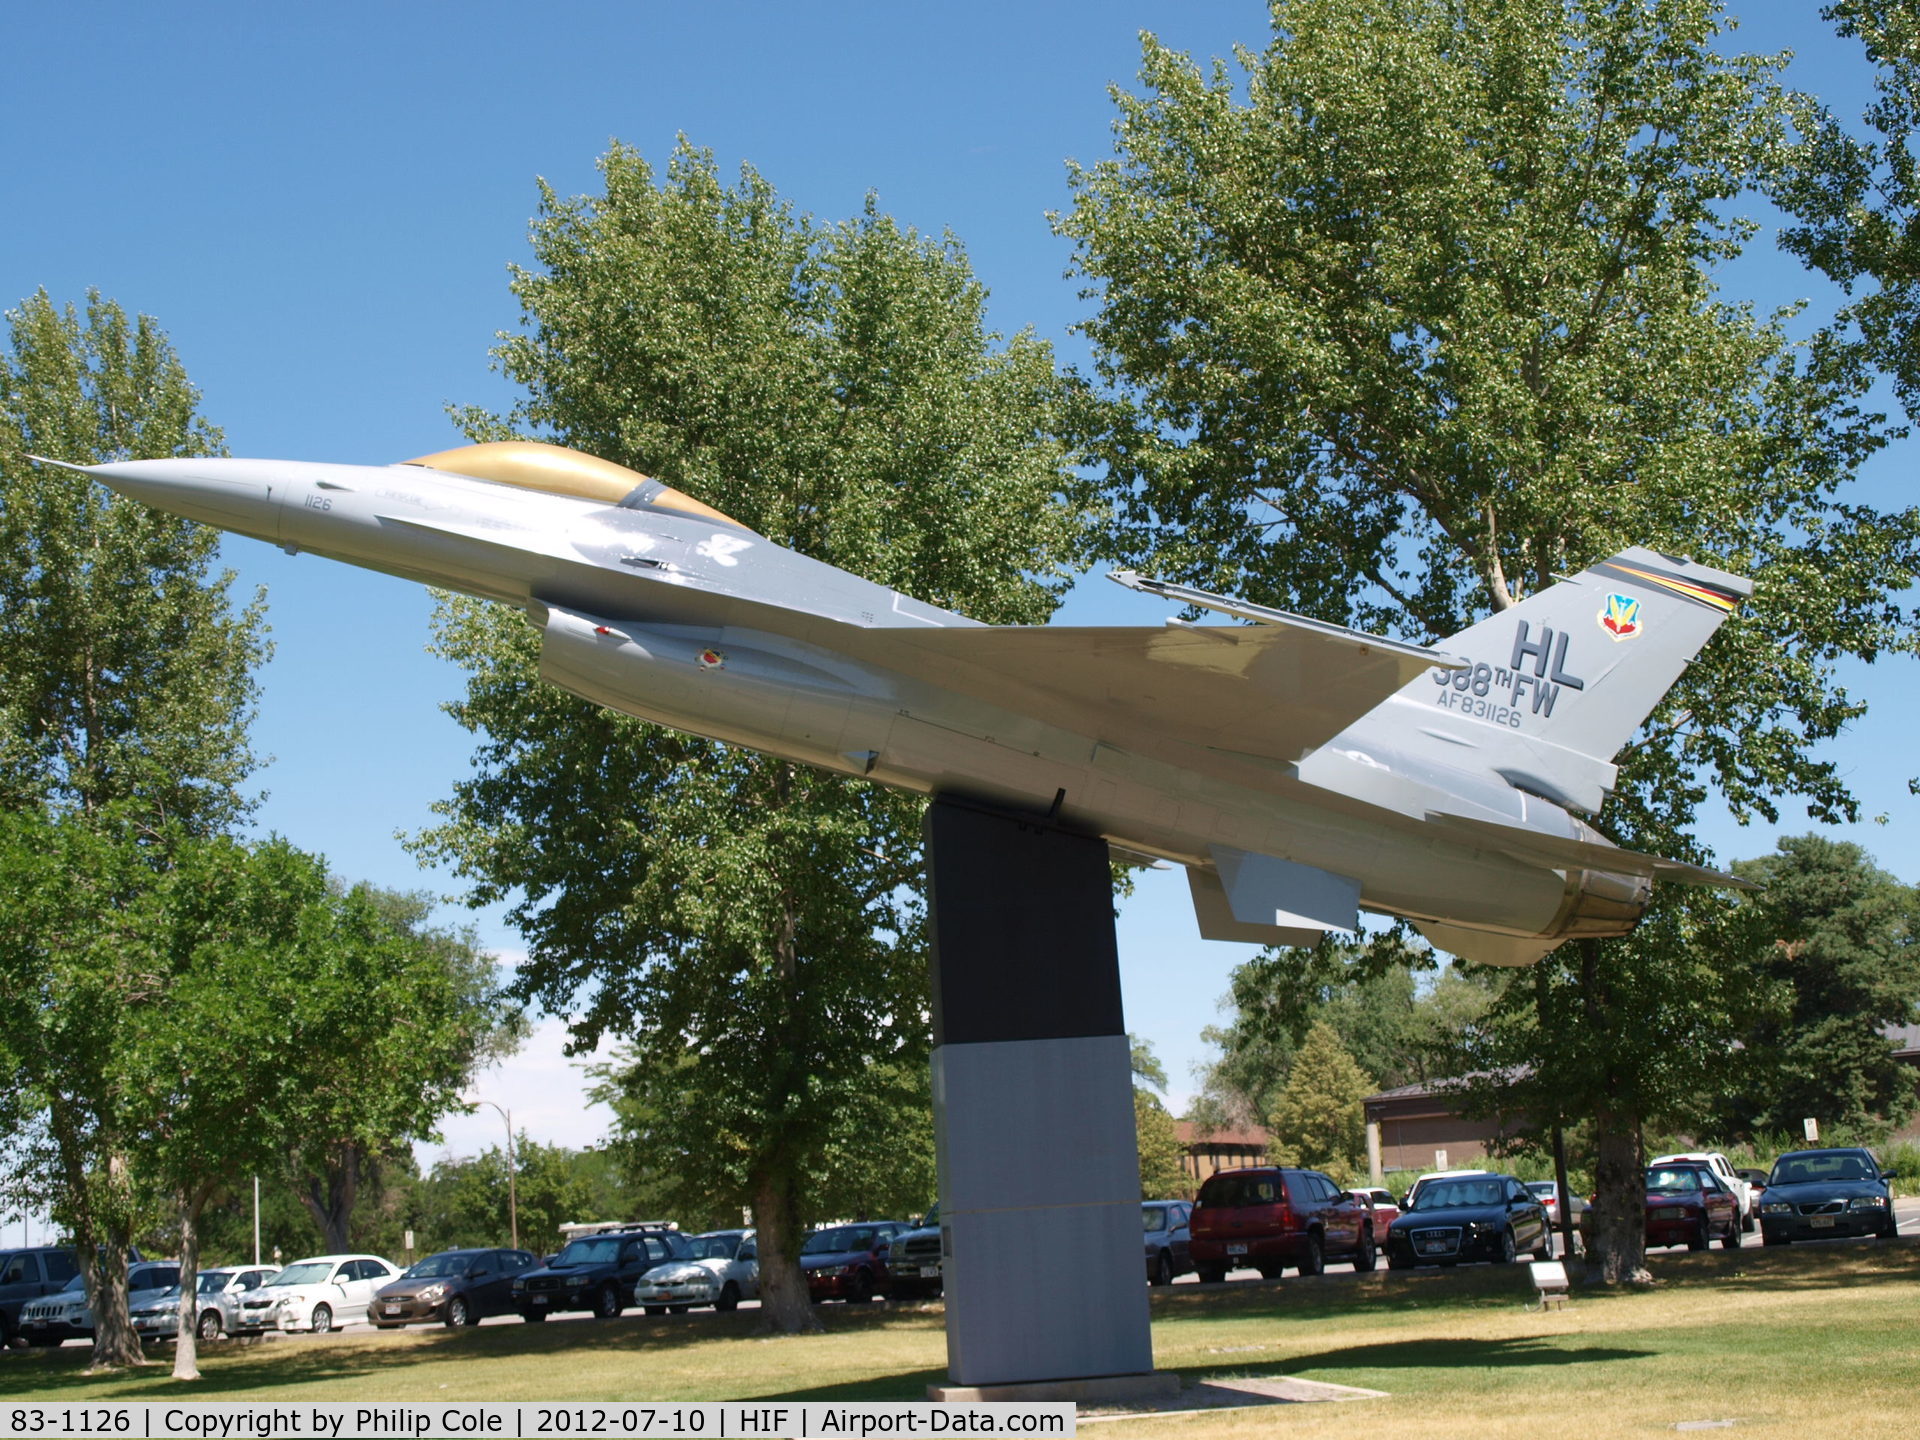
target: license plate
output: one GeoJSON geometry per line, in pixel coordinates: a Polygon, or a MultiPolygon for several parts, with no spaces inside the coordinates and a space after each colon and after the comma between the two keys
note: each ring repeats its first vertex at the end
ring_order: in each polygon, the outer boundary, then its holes
{"type": "Polygon", "coordinates": [[[1836,1217],[1829,1215],[1810,1217],[1809,1221],[1811,1228],[1832,1228],[1835,1224],[1836,1217]]]}
{"type": "Polygon", "coordinates": [[[1233,1242],[1227,1244],[1225,1248],[1227,1255],[1245,1255],[1248,1250],[1247,1243],[1233,1242]]]}
{"type": "Polygon", "coordinates": [[[1434,1254],[1447,1252],[1450,1248],[1446,1241],[1429,1241],[1423,1243],[1421,1247],[1422,1253],[1434,1254]]]}
{"type": "Polygon", "coordinates": [[[911,1265],[895,1265],[892,1272],[904,1277],[917,1277],[920,1273],[918,1267],[911,1265]]]}
{"type": "Polygon", "coordinates": [[[401,1313],[402,1307],[399,1303],[389,1303],[384,1306],[384,1313],[388,1315],[397,1315],[401,1313]]]}
{"type": "Polygon", "coordinates": [[[535,1305],[544,1305],[548,1303],[548,1296],[541,1294],[536,1294],[531,1297],[531,1303],[535,1305]]]}

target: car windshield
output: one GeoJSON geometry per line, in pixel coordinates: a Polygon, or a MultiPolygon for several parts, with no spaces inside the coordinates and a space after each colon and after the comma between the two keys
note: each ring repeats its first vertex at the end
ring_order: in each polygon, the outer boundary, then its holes
{"type": "Polygon", "coordinates": [[[611,1263],[617,1260],[622,1241],[618,1235],[601,1235],[573,1240],[565,1246],[553,1262],[555,1266],[574,1266],[611,1263]]]}
{"type": "Polygon", "coordinates": [[[857,1226],[840,1226],[819,1231],[808,1237],[802,1246],[801,1255],[828,1253],[869,1249],[874,1244],[875,1232],[871,1227],[857,1226]]]}
{"type": "Polygon", "coordinates": [[[330,1276],[334,1267],[332,1262],[324,1261],[298,1263],[287,1266],[267,1281],[268,1285],[277,1287],[324,1283],[330,1276]]]}
{"type": "Polygon", "coordinates": [[[61,1288],[60,1294],[72,1291],[79,1291],[84,1289],[84,1275],[77,1273],[61,1288]]]}
{"type": "Polygon", "coordinates": [[[1860,1155],[1828,1155],[1786,1156],[1777,1161],[1768,1180],[1769,1185],[1805,1183],[1828,1181],[1860,1181],[1878,1178],[1871,1166],[1860,1155]]]}
{"type": "Polygon", "coordinates": [[[468,1252],[446,1252],[424,1258],[406,1270],[401,1278],[413,1279],[463,1276],[477,1257],[468,1252]]]}
{"type": "Polygon", "coordinates": [[[1683,1167],[1657,1167],[1646,1172],[1645,1188],[1650,1192],[1663,1193],[1695,1193],[1702,1188],[1700,1173],[1695,1169],[1683,1167]]]}
{"type": "Polygon", "coordinates": [[[1167,1209],[1163,1206],[1142,1206],[1143,1230],[1147,1232],[1155,1232],[1167,1228],[1167,1209]]]}
{"type": "Polygon", "coordinates": [[[1418,1211],[1427,1211],[1450,1208],[1496,1206],[1500,1204],[1502,1187],[1499,1181],[1488,1179],[1432,1181],[1422,1187],[1411,1208],[1418,1211]]]}
{"type": "Polygon", "coordinates": [[[199,1273],[196,1292],[201,1295],[211,1295],[220,1293],[232,1277],[233,1272],[215,1271],[199,1273]]]}
{"type": "Polygon", "coordinates": [[[695,1260],[708,1259],[732,1260],[737,1253],[742,1237],[725,1235],[689,1237],[686,1242],[690,1258],[695,1260]]]}

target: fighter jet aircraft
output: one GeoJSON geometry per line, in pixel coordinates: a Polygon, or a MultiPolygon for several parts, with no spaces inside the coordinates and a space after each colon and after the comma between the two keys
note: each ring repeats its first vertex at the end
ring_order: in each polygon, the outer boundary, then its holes
{"type": "Polygon", "coordinates": [[[1186,866],[1201,935],[1213,939],[1299,945],[1358,925],[1361,910],[1409,918],[1436,947],[1486,964],[1527,965],[1571,937],[1626,934],[1646,910],[1654,880],[1735,886],[1733,876],[1617,848],[1576,815],[1598,811],[1616,776],[1611,760],[1752,584],[1702,565],[1635,547],[1557,583],[1430,650],[1120,571],[1116,582],[1253,624],[1195,624],[1171,617],[1162,628],[988,627],[780,547],[684,493],[604,459],[533,441],[472,445],[385,467],[215,458],[76,465],[126,496],[242,535],[520,607],[543,633],[542,676],[598,704],[700,735],[923,793],[949,793],[1048,815],[1102,836],[1125,857],[1186,866]]]}

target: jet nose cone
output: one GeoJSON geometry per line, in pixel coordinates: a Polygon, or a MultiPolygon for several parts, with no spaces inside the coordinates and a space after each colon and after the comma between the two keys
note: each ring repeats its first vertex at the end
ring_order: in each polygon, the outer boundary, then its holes
{"type": "Polygon", "coordinates": [[[129,461],[83,466],[52,462],[94,476],[121,495],[177,515],[263,539],[278,540],[281,487],[276,481],[272,466],[257,461],[209,457],[129,461]]]}

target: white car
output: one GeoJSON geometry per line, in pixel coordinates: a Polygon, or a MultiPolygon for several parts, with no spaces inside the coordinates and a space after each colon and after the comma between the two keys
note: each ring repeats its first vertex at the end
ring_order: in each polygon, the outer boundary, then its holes
{"type": "Polygon", "coordinates": [[[1735,1197],[1738,1204],[1742,1231],[1751,1232],[1756,1224],[1755,1201],[1752,1186],[1731,1164],[1728,1158],[1720,1152],[1683,1152],[1656,1157],[1649,1162],[1650,1167],[1677,1162],[1692,1162],[1706,1165],[1735,1197]]]}
{"type": "Polygon", "coordinates": [[[757,1298],[757,1250],[753,1230],[727,1230],[682,1238],[690,1253],[685,1259],[649,1269],[634,1286],[634,1299],[649,1314],[710,1304],[718,1311],[734,1310],[742,1299],[757,1298]]]}
{"type": "Polygon", "coordinates": [[[354,1320],[364,1320],[375,1291],[400,1277],[400,1270],[390,1262],[371,1255],[334,1255],[302,1259],[291,1263],[241,1299],[237,1329],[244,1334],[270,1329],[324,1333],[354,1320]]]}

